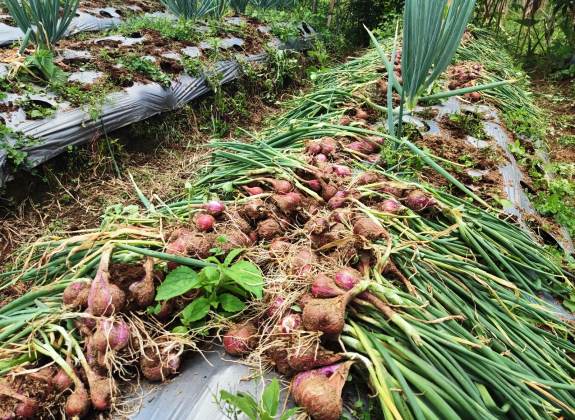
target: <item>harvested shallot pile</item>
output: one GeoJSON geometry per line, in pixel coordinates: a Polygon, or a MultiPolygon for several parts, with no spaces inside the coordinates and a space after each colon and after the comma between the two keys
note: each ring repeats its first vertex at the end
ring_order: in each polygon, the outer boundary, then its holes
{"type": "MultiPolygon", "coordinates": [[[[572,320],[546,299],[551,295],[561,304],[573,297],[573,275],[536,239],[437,163],[433,156],[406,139],[392,135],[383,124],[385,107],[370,100],[384,92],[394,106],[393,88],[384,85],[377,50],[318,77],[318,90],[304,96],[253,141],[214,141],[210,162],[176,202],[154,204],[142,199],[145,210],[106,215],[100,228],[72,235],[52,236],[29,247],[11,271],[0,274],[1,290],[26,281],[30,290],[0,308],[0,419],[50,417],[62,411],[69,418],[103,414],[112,417],[129,413],[120,385],[142,378],[164,382],[178,373],[184,354],[223,347],[231,358],[254,368],[256,374],[274,371],[288,387],[293,402],[316,420],[338,420],[351,403],[341,396],[348,385],[366,386],[371,418],[402,419],[522,418],[555,419],[575,417],[575,329],[572,320]],[[404,160],[417,161],[420,170],[448,181],[449,190],[436,188],[402,167],[404,160]]],[[[409,52],[405,50],[390,63],[398,79],[409,77],[399,64],[409,52]]],[[[459,83],[475,74],[460,73],[454,68],[459,83]]]]}

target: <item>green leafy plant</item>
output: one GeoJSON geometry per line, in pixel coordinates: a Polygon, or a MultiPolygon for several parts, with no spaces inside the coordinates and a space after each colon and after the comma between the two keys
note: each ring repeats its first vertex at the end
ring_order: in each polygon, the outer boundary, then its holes
{"type": "Polygon", "coordinates": [[[13,67],[9,76],[10,78],[29,79],[35,82],[43,82],[52,85],[60,85],[66,82],[67,78],[67,73],[54,64],[54,56],[51,50],[44,49],[37,49],[34,53],[26,57],[23,64],[13,67]]]}
{"type": "Polygon", "coordinates": [[[460,113],[450,114],[448,118],[450,122],[461,129],[467,134],[478,139],[487,139],[488,137],[485,131],[483,124],[482,118],[478,115],[474,113],[468,112],[458,112],[460,113]]]}
{"type": "MultiPolygon", "coordinates": [[[[215,255],[204,260],[212,265],[204,267],[201,271],[197,272],[186,266],[180,266],[169,273],[165,280],[157,289],[156,301],[161,302],[184,295],[192,291],[196,291],[197,295],[195,299],[183,309],[180,315],[180,320],[183,325],[187,326],[206,318],[212,309],[216,310],[220,309],[225,313],[232,314],[242,311],[245,307],[244,299],[250,297],[261,299],[263,295],[263,276],[258,266],[246,260],[233,261],[243,252],[243,249],[234,249],[228,253],[222,263],[215,255]]],[[[159,311],[161,304],[150,309],[151,312],[159,311]]],[[[221,250],[215,248],[213,253],[218,254],[221,250]]]]}
{"type": "Polygon", "coordinates": [[[132,54],[122,57],[120,61],[128,70],[142,74],[165,87],[169,86],[171,83],[170,77],[165,73],[149,59],[133,54],[132,54]]]}
{"type": "Polygon", "coordinates": [[[247,393],[239,392],[232,394],[224,390],[220,391],[219,399],[225,415],[231,419],[238,419],[241,414],[245,415],[249,420],[287,420],[298,413],[299,408],[295,407],[288,410],[282,413],[278,413],[280,405],[280,386],[278,381],[275,377],[265,388],[262,394],[259,402],[251,395],[247,393]]]}
{"type": "Polygon", "coordinates": [[[47,49],[53,49],[54,45],[64,36],[75,14],[80,0],[4,0],[5,5],[15,22],[25,35],[22,44],[23,50],[31,40],[37,47],[47,49]]]}
{"type": "Polygon", "coordinates": [[[118,32],[126,36],[145,29],[157,31],[162,37],[179,41],[198,42],[202,39],[202,33],[198,31],[196,23],[192,20],[183,18],[175,20],[163,17],[151,16],[134,16],[127,19],[118,27],[118,32]]]}
{"type": "Polygon", "coordinates": [[[387,98],[388,128],[391,134],[395,135],[393,96],[394,89],[399,95],[401,99],[398,114],[399,127],[397,135],[401,135],[404,107],[411,113],[420,100],[430,101],[496,87],[509,82],[503,81],[433,94],[429,94],[434,83],[451,62],[459,45],[475,4],[475,0],[407,0],[404,14],[401,56],[402,84],[395,75],[393,63],[397,54],[397,36],[390,59],[371,31],[368,33],[386,67],[389,80],[389,86],[387,98]]]}
{"type": "Polygon", "coordinates": [[[173,13],[185,19],[194,20],[203,17],[212,12],[214,5],[212,0],[161,0],[164,5],[173,13]]]}

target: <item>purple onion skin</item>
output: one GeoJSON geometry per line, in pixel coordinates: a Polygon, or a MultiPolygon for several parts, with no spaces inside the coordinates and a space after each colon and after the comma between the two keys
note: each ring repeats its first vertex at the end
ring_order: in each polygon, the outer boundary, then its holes
{"type": "Polygon", "coordinates": [[[341,289],[339,289],[333,280],[327,276],[320,273],[314,280],[311,287],[311,292],[314,297],[319,298],[330,298],[335,297],[344,293],[341,289]]]}
{"type": "Polygon", "coordinates": [[[385,200],[379,204],[378,209],[386,213],[395,214],[401,213],[403,209],[403,207],[397,200],[393,199],[387,199],[385,200]]]}
{"type": "Polygon", "coordinates": [[[204,205],[204,209],[211,215],[213,216],[217,216],[221,214],[225,209],[225,204],[219,201],[213,200],[214,201],[210,201],[204,205]]]}
{"type": "Polygon", "coordinates": [[[333,165],[333,170],[336,175],[343,177],[351,176],[352,172],[350,168],[344,165],[333,165]]]}
{"type": "Polygon", "coordinates": [[[279,314],[285,302],[285,299],[281,297],[276,297],[278,298],[273,299],[271,303],[270,303],[266,312],[267,316],[269,317],[273,317],[279,314]]]}
{"type": "Polygon", "coordinates": [[[332,365],[323,367],[299,373],[295,376],[293,386],[298,386],[303,380],[312,376],[322,376],[328,378],[332,376],[342,365],[342,363],[332,365]]]}
{"type": "Polygon", "coordinates": [[[335,278],[335,282],[338,286],[344,288],[342,289],[348,290],[352,288],[360,281],[357,277],[353,275],[348,271],[342,270],[336,274],[335,278]]]}
{"type": "Polygon", "coordinates": [[[111,259],[112,249],[104,249],[102,253],[98,270],[94,279],[92,282],[88,296],[88,311],[95,316],[109,316],[122,309],[125,302],[125,294],[115,285],[110,283],[109,264],[111,259]]]}
{"type": "Polygon", "coordinates": [[[122,320],[117,321],[113,322],[109,320],[105,320],[102,324],[102,328],[104,329],[104,332],[108,338],[110,346],[113,350],[120,350],[126,347],[129,343],[131,334],[130,333],[130,329],[126,322],[122,320]]]}
{"type": "Polygon", "coordinates": [[[412,190],[405,199],[406,205],[411,209],[415,211],[421,211],[428,208],[434,207],[437,203],[434,198],[429,196],[422,191],[418,190],[412,190]]]}

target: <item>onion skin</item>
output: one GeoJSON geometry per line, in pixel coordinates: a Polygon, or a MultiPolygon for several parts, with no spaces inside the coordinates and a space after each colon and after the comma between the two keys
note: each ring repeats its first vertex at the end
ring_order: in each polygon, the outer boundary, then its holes
{"type": "Polygon", "coordinates": [[[90,398],[93,406],[95,410],[101,411],[105,411],[111,407],[112,391],[110,382],[108,379],[101,377],[95,377],[90,380],[90,398]]]}
{"type": "Polygon", "coordinates": [[[302,197],[300,193],[294,192],[290,192],[283,195],[273,195],[272,199],[279,209],[285,214],[290,214],[294,212],[300,206],[302,202],[302,197]]]}
{"type": "Polygon", "coordinates": [[[307,274],[311,272],[313,266],[317,264],[317,257],[309,248],[303,247],[295,247],[299,250],[289,257],[287,264],[289,268],[289,272],[292,274],[302,276],[307,274]]]}
{"type": "Polygon", "coordinates": [[[341,395],[344,386],[351,366],[354,362],[346,362],[340,364],[324,367],[319,369],[311,370],[299,373],[293,380],[291,392],[297,405],[301,406],[313,420],[339,420],[342,414],[343,406],[341,395]]]}
{"type": "Polygon", "coordinates": [[[283,180],[279,180],[271,178],[264,178],[264,182],[265,181],[271,185],[273,190],[277,193],[280,194],[286,194],[292,191],[293,190],[293,186],[289,181],[283,180]]]}
{"type": "Polygon", "coordinates": [[[326,138],[321,139],[321,151],[324,155],[328,156],[332,156],[333,155],[337,152],[338,146],[336,140],[330,137],[324,137],[326,138]]]}
{"type": "Polygon", "coordinates": [[[333,210],[334,209],[342,208],[347,200],[348,193],[343,191],[338,191],[327,203],[329,208],[333,210]]]}
{"type": "Polygon", "coordinates": [[[328,157],[325,154],[321,153],[319,154],[318,154],[314,157],[314,161],[315,163],[320,164],[324,163],[328,161],[328,157]]]}
{"type": "Polygon", "coordinates": [[[140,368],[145,378],[150,381],[155,382],[163,381],[176,374],[179,369],[181,361],[180,357],[175,354],[159,354],[156,349],[147,349],[144,356],[141,357],[140,362],[140,368]]]}
{"type": "Polygon", "coordinates": [[[143,309],[153,304],[155,296],[154,276],[153,265],[154,267],[154,262],[152,258],[148,257],[144,264],[145,273],[143,279],[133,283],[129,287],[129,296],[131,301],[139,308],[143,309]]]}
{"type": "Polygon", "coordinates": [[[334,173],[338,176],[343,177],[347,177],[352,175],[352,170],[348,166],[342,165],[333,165],[332,168],[334,173]]]}
{"type": "Polygon", "coordinates": [[[39,408],[39,405],[37,401],[33,399],[27,398],[26,400],[19,403],[16,408],[15,413],[17,417],[22,418],[33,418],[37,416],[39,408]]]}
{"type": "Polygon", "coordinates": [[[322,185],[322,197],[326,202],[328,201],[337,194],[338,190],[338,188],[334,185],[330,183],[323,182],[322,185]]]}
{"type": "Polygon", "coordinates": [[[381,181],[381,177],[379,174],[372,172],[364,172],[357,180],[357,184],[360,185],[367,185],[376,183],[380,181],[381,181]]]}
{"type": "Polygon", "coordinates": [[[347,126],[351,124],[352,120],[349,116],[344,116],[340,119],[339,124],[343,126],[347,126]]]}
{"type": "Polygon", "coordinates": [[[88,296],[88,311],[95,316],[109,316],[116,312],[120,312],[123,308],[125,304],[125,293],[115,285],[110,283],[109,266],[112,250],[111,248],[106,248],[102,253],[99,267],[95,277],[92,282],[88,296]]]}
{"type": "Polygon", "coordinates": [[[224,212],[225,210],[225,204],[219,201],[214,200],[207,203],[202,207],[212,216],[217,216],[224,212]]]}
{"type": "Polygon", "coordinates": [[[357,108],[355,114],[356,119],[367,120],[369,119],[369,115],[367,112],[360,108],[357,108]]]}
{"type": "Polygon", "coordinates": [[[208,214],[200,214],[196,219],[196,227],[199,231],[204,232],[208,232],[212,230],[213,230],[215,223],[215,219],[212,215],[208,214]]]}
{"type": "Polygon", "coordinates": [[[67,286],[63,294],[63,302],[64,304],[73,308],[85,309],[88,305],[88,297],[91,284],[89,282],[81,281],[76,281],[67,286]]]}
{"type": "Polygon", "coordinates": [[[421,190],[414,190],[409,193],[405,199],[406,205],[411,209],[417,212],[422,211],[428,208],[434,207],[437,203],[434,198],[429,196],[421,190]]]}
{"type": "MultiPolygon", "coordinates": [[[[185,229],[178,229],[171,234],[166,247],[166,253],[174,255],[187,256],[191,256],[195,258],[202,259],[207,258],[210,254],[210,249],[213,248],[213,244],[214,238],[212,238],[208,235],[205,235],[185,229]]],[[[168,262],[168,270],[172,270],[178,266],[178,263],[168,262]]]]}
{"type": "Polygon", "coordinates": [[[371,219],[367,217],[359,217],[355,222],[353,226],[353,230],[354,234],[361,236],[369,240],[377,240],[386,237],[387,233],[384,228],[377,223],[371,219]]]}
{"type": "Polygon", "coordinates": [[[250,322],[239,324],[237,324],[231,327],[226,333],[223,338],[223,343],[225,352],[233,356],[242,356],[250,353],[257,343],[257,329],[254,324],[250,322]]]}
{"type": "Polygon", "coordinates": [[[330,229],[329,221],[326,218],[321,217],[317,218],[312,218],[304,225],[304,229],[311,234],[316,235],[322,234],[330,229]]]}
{"type": "Polygon", "coordinates": [[[333,298],[325,299],[311,299],[304,307],[302,316],[304,328],[309,331],[320,331],[329,335],[338,335],[343,331],[345,320],[345,313],[346,307],[353,296],[349,291],[344,294],[333,298]]]}
{"type": "Polygon", "coordinates": [[[316,155],[320,153],[321,153],[322,149],[321,144],[318,142],[311,142],[307,145],[306,149],[306,153],[312,155],[316,155]]]}
{"type": "Polygon", "coordinates": [[[272,318],[281,314],[282,309],[285,303],[285,299],[281,297],[277,297],[270,302],[267,310],[266,311],[266,315],[271,318],[272,318]]]}
{"type": "Polygon", "coordinates": [[[381,211],[385,213],[394,214],[399,214],[403,212],[404,208],[397,200],[393,199],[387,199],[376,205],[376,209],[381,211]]]}
{"type": "Polygon", "coordinates": [[[379,146],[373,144],[365,140],[357,141],[351,143],[346,146],[347,149],[366,155],[370,155],[379,151],[379,146]]]}
{"type": "Polygon", "coordinates": [[[287,361],[291,369],[296,372],[308,371],[308,370],[330,365],[340,362],[343,358],[343,356],[327,350],[320,345],[318,346],[314,346],[307,343],[303,343],[300,345],[293,345],[288,353],[287,361]]]}
{"type": "Polygon", "coordinates": [[[73,383],[72,379],[64,370],[60,368],[57,372],[53,379],[53,383],[57,391],[62,392],[72,387],[73,383]]]}
{"type": "Polygon", "coordinates": [[[270,257],[275,258],[279,258],[283,257],[289,253],[291,248],[292,248],[292,244],[286,241],[278,238],[272,240],[269,247],[269,251],[270,257]]]}
{"type": "Polygon", "coordinates": [[[259,195],[264,193],[264,190],[260,187],[255,187],[243,186],[242,188],[248,195],[252,196],[259,195]]]}
{"type": "Polygon", "coordinates": [[[280,321],[281,329],[282,333],[287,334],[292,332],[300,327],[302,323],[301,315],[297,314],[289,314],[282,318],[281,323],[280,321]]]}
{"type": "Polygon", "coordinates": [[[65,412],[68,417],[72,418],[76,417],[81,418],[85,416],[90,408],[90,400],[87,393],[86,388],[82,387],[76,389],[67,399],[65,407],[65,412]]]}
{"type": "Polygon", "coordinates": [[[320,192],[322,188],[321,183],[320,181],[316,179],[314,179],[307,181],[307,183],[308,186],[311,190],[316,192],[320,192]]]}
{"type": "Polygon", "coordinates": [[[344,294],[345,292],[344,290],[340,289],[333,279],[329,277],[324,274],[318,274],[314,279],[312,283],[311,290],[311,294],[316,298],[332,298],[344,294]]]}
{"type": "Polygon", "coordinates": [[[278,236],[283,233],[282,227],[278,221],[272,218],[269,218],[258,223],[256,231],[259,237],[266,240],[270,240],[278,236]]]}
{"type": "Polygon", "coordinates": [[[361,273],[353,268],[345,267],[336,273],[335,278],[335,284],[345,290],[349,290],[359,283],[361,280],[361,273]]]}
{"type": "MultiPolygon", "coordinates": [[[[109,345],[112,350],[120,350],[128,346],[131,336],[130,329],[127,323],[121,319],[116,321],[104,320],[101,322],[100,329],[106,340],[106,344],[109,345]]],[[[97,348],[101,351],[105,351],[105,349],[97,348]]]]}
{"type": "Polygon", "coordinates": [[[261,219],[269,215],[269,211],[266,206],[264,202],[260,199],[251,199],[239,210],[239,214],[247,219],[252,221],[256,221],[261,219]]]}

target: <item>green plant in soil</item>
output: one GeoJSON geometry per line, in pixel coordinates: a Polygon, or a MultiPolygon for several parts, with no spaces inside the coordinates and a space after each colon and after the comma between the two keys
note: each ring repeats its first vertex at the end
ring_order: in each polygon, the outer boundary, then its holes
{"type": "Polygon", "coordinates": [[[118,27],[117,31],[123,35],[128,36],[136,32],[143,30],[151,30],[156,31],[164,38],[178,41],[195,42],[199,42],[203,36],[197,29],[197,24],[194,20],[184,19],[174,20],[160,17],[146,16],[135,16],[126,20],[118,27]]]}
{"type": "MultiPolygon", "coordinates": [[[[195,299],[183,309],[180,315],[180,321],[183,327],[189,327],[200,326],[212,310],[223,316],[230,316],[242,311],[246,306],[244,302],[247,298],[258,299],[263,298],[263,276],[258,266],[246,260],[236,260],[244,249],[234,249],[225,256],[219,247],[212,250],[214,256],[205,259],[206,266],[197,272],[188,267],[182,266],[171,271],[159,287],[155,298],[157,305],[149,308],[149,312],[153,314],[158,313],[162,307],[162,303],[174,298],[190,294],[195,295],[195,299]],[[223,257],[222,261],[217,257],[223,257]]],[[[223,246],[228,240],[225,236],[218,238],[223,246]]]]}
{"type": "Polygon", "coordinates": [[[450,114],[448,118],[451,123],[459,128],[465,132],[466,134],[476,138],[484,140],[488,138],[483,125],[483,120],[481,116],[477,114],[469,112],[458,112],[460,113],[450,114]]]}
{"type": "Polygon", "coordinates": [[[26,57],[23,63],[12,68],[8,78],[20,80],[25,82],[29,81],[51,85],[57,85],[66,83],[67,74],[54,63],[54,56],[51,50],[44,49],[38,49],[33,53],[26,57]]]}
{"type": "Polygon", "coordinates": [[[56,93],[64,100],[69,102],[73,105],[79,107],[87,108],[90,118],[94,120],[98,118],[101,114],[103,106],[106,102],[107,96],[114,90],[114,86],[111,83],[104,81],[105,82],[93,84],[89,89],[77,82],[68,82],[65,84],[52,85],[51,88],[56,93]]]}
{"type": "Polygon", "coordinates": [[[49,106],[45,106],[34,101],[27,97],[23,97],[18,103],[24,111],[27,118],[32,120],[43,119],[47,118],[53,115],[56,111],[55,107],[49,106]]]}
{"type": "Polygon", "coordinates": [[[258,401],[255,397],[248,393],[240,392],[233,394],[225,390],[220,390],[219,395],[216,399],[216,401],[227,418],[235,420],[242,414],[250,420],[288,420],[292,418],[301,410],[297,407],[292,408],[283,412],[279,412],[281,404],[280,385],[278,380],[274,377],[264,389],[258,401]]]}
{"type": "Polygon", "coordinates": [[[171,83],[171,78],[164,72],[150,59],[134,54],[129,54],[119,59],[119,63],[126,67],[130,71],[144,75],[151,80],[160,84],[165,87],[169,86],[171,83]]]}
{"type": "Polygon", "coordinates": [[[28,154],[23,150],[25,147],[37,144],[36,140],[23,136],[21,133],[15,132],[4,124],[0,122],[0,148],[6,155],[9,162],[16,168],[20,168],[25,167],[28,154]]]}

